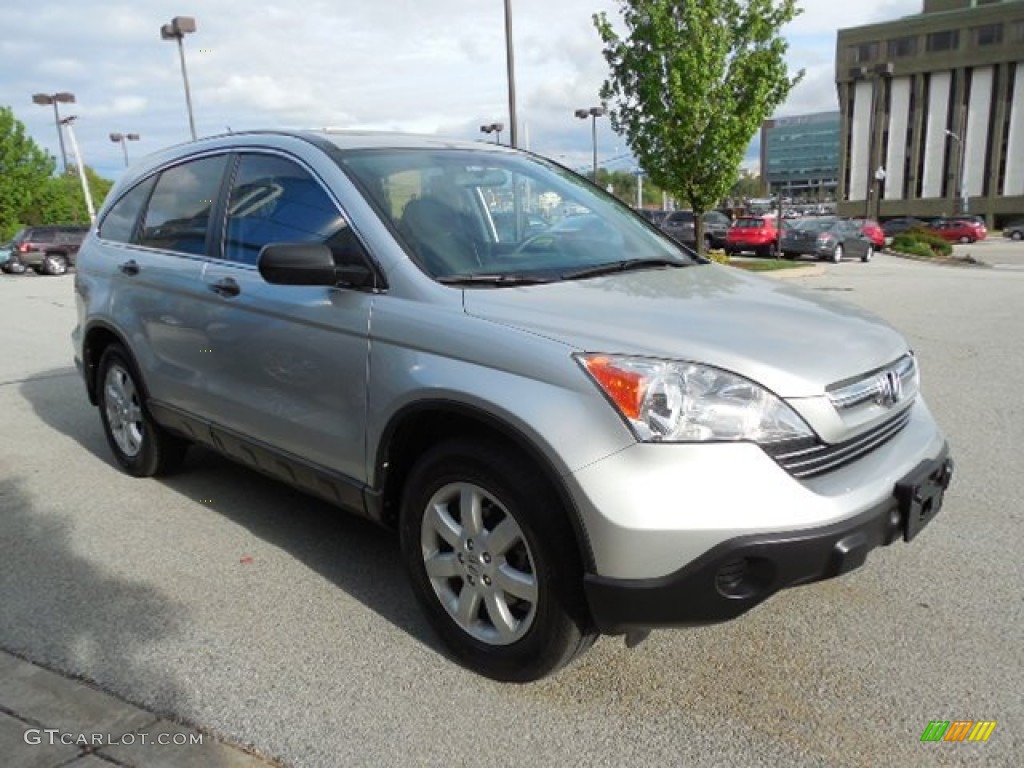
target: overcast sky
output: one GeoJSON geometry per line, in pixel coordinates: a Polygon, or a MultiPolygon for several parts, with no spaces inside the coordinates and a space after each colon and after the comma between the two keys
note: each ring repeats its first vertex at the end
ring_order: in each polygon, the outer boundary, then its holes
{"type": "MultiPolygon", "coordinates": [[[[109,132],[139,133],[142,140],[127,145],[133,158],[190,138],[176,43],[160,40],[159,27],[177,15],[196,17],[198,32],[186,37],[186,57],[199,135],[262,127],[333,127],[415,131],[482,139],[480,124],[508,121],[503,0],[94,0],[5,0],[0,29],[0,104],[11,106],[34,140],[57,157],[59,150],[52,108],[32,104],[32,93],[71,91],[78,103],[61,106],[61,115],[78,114],[75,130],[84,161],[114,179],[124,167],[120,146],[110,141],[109,132]]],[[[590,128],[572,115],[573,109],[595,105],[607,70],[590,16],[598,10],[617,18],[617,0],[511,0],[521,144],[577,167],[590,163],[590,128]]],[[[791,69],[805,68],[807,76],[777,113],[783,115],[837,109],[834,64],[836,30],[920,12],[923,0],[802,0],[803,14],[785,29],[791,69]]],[[[628,154],[627,146],[599,119],[599,154],[604,160],[628,154]]],[[[629,160],[620,159],[610,167],[631,171],[629,160]]]]}

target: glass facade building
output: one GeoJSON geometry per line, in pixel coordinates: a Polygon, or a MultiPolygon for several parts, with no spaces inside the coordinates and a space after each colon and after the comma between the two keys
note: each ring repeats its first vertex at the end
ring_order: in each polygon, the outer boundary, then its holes
{"type": "Polygon", "coordinates": [[[761,170],[770,195],[780,191],[786,196],[818,200],[833,199],[837,188],[840,166],[840,113],[836,111],[772,119],[764,122],[761,131],[761,170]]]}

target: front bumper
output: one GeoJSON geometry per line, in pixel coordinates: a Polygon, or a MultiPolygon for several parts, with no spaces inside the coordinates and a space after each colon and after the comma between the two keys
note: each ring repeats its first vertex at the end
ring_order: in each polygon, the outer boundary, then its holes
{"type": "Polygon", "coordinates": [[[647,579],[618,579],[586,574],[585,589],[594,621],[602,632],[610,634],[661,627],[705,625],[730,620],[748,611],[782,589],[838,576],[862,566],[870,550],[891,544],[900,536],[909,542],[939,511],[944,493],[952,477],[953,464],[945,444],[938,458],[923,461],[896,484],[891,497],[855,517],[821,527],[742,536],[724,541],[672,574],[647,579]]]}

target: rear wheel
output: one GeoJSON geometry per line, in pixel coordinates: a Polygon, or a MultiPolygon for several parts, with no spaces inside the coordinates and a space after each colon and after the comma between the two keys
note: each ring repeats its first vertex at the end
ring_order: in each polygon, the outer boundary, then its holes
{"type": "Polygon", "coordinates": [[[832,254],[831,258],[832,262],[837,264],[841,262],[843,258],[844,252],[843,246],[841,244],[837,244],[832,254]]]}
{"type": "Polygon", "coordinates": [[[1017,241],[1021,241],[1024,237],[1024,232],[1020,231],[1013,231],[1010,236],[1012,240],[1017,241]]]}
{"type": "Polygon", "coordinates": [[[42,270],[44,274],[55,276],[66,274],[68,267],[68,262],[66,257],[62,254],[47,254],[42,263],[42,270]]]}
{"type": "Polygon", "coordinates": [[[959,242],[962,244],[968,244],[972,242],[972,239],[968,236],[964,235],[959,238],[959,242]]]}
{"type": "Polygon", "coordinates": [[[148,410],[139,377],[124,348],[117,344],[113,344],[104,351],[99,363],[97,395],[99,408],[106,438],[117,461],[128,473],[137,477],[147,477],[171,472],[179,467],[187,449],[187,442],[164,431],[153,419],[148,410]]]}
{"type": "Polygon", "coordinates": [[[874,247],[870,243],[867,247],[867,249],[862,257],[862,262],[870,262],[874,254],[874,247]]]}
{"type": "Polygon", "coordinates": [[[487,440],[456,439],[439,445],[425,454],[411,471],[404,490],[400,526],[402,553],[415,593],[431,624],[461,663],[476,672],[498,680],[523,682],[536,680],[559,669],[588,648],[596,637],[586,611],[582,585],[583,569],[569,523],[559,501],[534,468],[515,453],[487,440]]]}
{"type": "Polygon", "coordinates": [[[790,251],[783,251],[782,254],[784,259],[793,260],[797,258],[797,253],[790,251]]]}

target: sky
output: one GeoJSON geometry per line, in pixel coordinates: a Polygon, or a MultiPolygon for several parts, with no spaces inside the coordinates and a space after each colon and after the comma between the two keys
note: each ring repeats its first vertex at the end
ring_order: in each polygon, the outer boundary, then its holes
{"type": "MultiPolygon", "coordinates": [[[[5,0],[0,45],[0,105],[10,106],[36,142],[56,157],[60,154],[52,107],[33,105],[32,93],[72,92],[77,103],[60,105],[62,117],[77,115],[74,130],[84,162],[108,178],[117,178],[124,166],[121,146],[108,138],[111,132],[140,134],[140,140],[126,144],[131,159],[190,139],[177,44],[161,40],[159,28],[176,16],[194,16],[198,31],[185,37],[185,53],[197,131],[200,136],[254,128],[322,127],[409,131],[484,140],[480,125],[509,121],[503,0],[118,0],[5,0]]],[[[599,104],[599,90],[608,72],[591,16],[601,10],[618,19],[618,0],[511,0],[520,144],[574,167],[590,166],[591,126],[574,117],[573,110],[599,104]]],[[[784,29],[791,71],[805,69],[805,77],[775,114],[781,116],[837,109],[834,66],[836,30],[920,13],[923,0],[798,0],[804,12],[784,29]]],[[[636,170],[623,139],[611,132],[607,119],[598,119],[598,151],[601,164],[616,170],[636,170]]],[[[756,159],[756,142],[747,157],[756,159]]]]}

